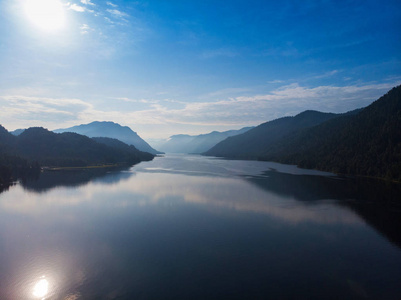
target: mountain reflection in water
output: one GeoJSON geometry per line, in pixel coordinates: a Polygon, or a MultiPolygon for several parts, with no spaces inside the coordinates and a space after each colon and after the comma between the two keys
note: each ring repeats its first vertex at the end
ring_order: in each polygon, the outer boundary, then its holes
{"type": "Polygon", "coordinates": [[[341,178],[328,174],[273,163],[225,160],[198,156],[175,156],[158,157],[154,161],[139,164],[128,170],[100,170],[88,172],[46,172],[36,181],[27,181],[0,194],[0,299],[35,299],[35,284],[42,282],[40,291],[47,287],[49,299],[294,299],[398,299],[401,295],[399,284],[401,280],[400,221],[399,196],[401,186],[367,179],[341,178]]]}
{"type": "Polygon", "coordinates": [[[118,183],[120,180],[127,179],[134,173],[130,172],[126,172],[130,169],[127,167],[112,167],[108,168],[101,168],[70,170],[43,171],[38,179],[24,180],[21,184],[26,190],[36,192],[45,192],[53,188],[60,187],[78,187],[87,184],[91,181],[97,180],[96,181],[108,184],[118,183]]]}

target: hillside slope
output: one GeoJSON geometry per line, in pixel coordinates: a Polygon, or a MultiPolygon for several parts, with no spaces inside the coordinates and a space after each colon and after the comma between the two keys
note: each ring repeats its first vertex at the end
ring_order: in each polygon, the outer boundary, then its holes
{"type": "Polygon", "coordinates": [[[331,120],[315,127],[290,135],[265,151],[261,159],[278,161],[296,164],[302,167],[313,168],[347,174],[355,174],[397,180],[401,180],[401,86],[397,86],[357,114],[345,116],[331,120]]]}
{"type": "Polygon", "coordinates": [[[266,152],[266,150],[276,142],[290,133],[298,130],[314,126],[321,123],[338,116],[338,115],[331,113],[324,113],[316,111],[305,111],[293,117],[285,117],[264,123],[242,134],[232,137],[230,137],[216,145],[205,153],[207,155],[234,158],[255,159],[266,152]]]}

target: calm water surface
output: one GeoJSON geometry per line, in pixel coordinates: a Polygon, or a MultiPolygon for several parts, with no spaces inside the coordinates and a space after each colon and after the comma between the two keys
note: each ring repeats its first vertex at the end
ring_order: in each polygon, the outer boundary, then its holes
{"type": "Polygon", "coordinates": [[[0,299],[61,299],[65,300],[88,299],[401,299],[401,225],[400,186],[366,179],[339,178],[326,173],[303,170],[290,166],[264,162],[233,161],[195,156],[170,155],[123,170],[74,172],[44,172],[39,180],[24,182],[11,187],[0,194],[0,299]]]}

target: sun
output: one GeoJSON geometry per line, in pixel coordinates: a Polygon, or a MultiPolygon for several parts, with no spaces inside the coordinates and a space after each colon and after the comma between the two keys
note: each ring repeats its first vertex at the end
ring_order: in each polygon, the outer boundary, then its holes
{"type": "Polygon", "coordinates": [[[62,3],[58,0],[26,0],[24,6],[25,13],[28,18],[34,25],[42,30],[46,31],[51,32],[57,31],[65,27],[65,9],[62,3]]]}

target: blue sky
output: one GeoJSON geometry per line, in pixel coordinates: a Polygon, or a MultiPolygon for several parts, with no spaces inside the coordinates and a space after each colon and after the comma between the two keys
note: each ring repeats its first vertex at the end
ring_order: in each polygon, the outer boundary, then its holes
{"type": "Polygon", "coordinates": [[[335,112],[343,112],[368,105],[392,87],[401,84],[401,1],[332,1],[328,0],[304,1],[287,0],[281,1],[173,1],[27,0],[0,0],[0,124],[10,130],[32,126],[41,126],[51,129],[62,128],[97,120],[113,121],[129,126],[145,139],[164,138],[177,133],[196,134],[233,129],[259,124],[279,117],[296,114],[307,109],[335,112]]]}

